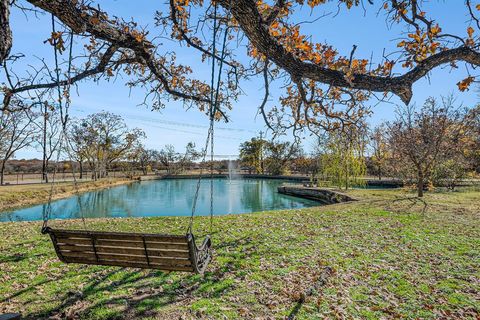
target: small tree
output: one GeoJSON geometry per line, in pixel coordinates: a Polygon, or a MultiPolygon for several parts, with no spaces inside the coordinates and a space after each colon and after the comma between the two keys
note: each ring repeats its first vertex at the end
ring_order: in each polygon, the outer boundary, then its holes
{"type": "Polygon", "coordinates": [[[169,144],[170,145],[166,145],[163,149],[161,149],[158,155],[158,160],[165,168],[169,174],[176,172],[174,166],[178,159],[178,155],[175,150],[174,146],[169,144]]]}
{"type": "Polygon", "coordinates": [[[357,126],[350,126],[341,131],[329,132],[326,145],[326,153],[324,157],[324,165],[323,172],[334,184],[341,188],[349,189],[352,184],[359,185],[364,184],[364,180],[359,178],[365,176],[366,170],[365,154],[366,140],[366,127],[364,123],[357,126]]]}
{"type": "Polygon", "coordinates": [[[380,181],[387,172],[389,157],[388,143],[386,135],[386,128],[384,124],[382,124],[374,129],[370,134],[370,145],[372,152],[370,159],[373,168],[372,173],[376,175],[380,181]]]}
{"type": "Polygon", "coordinates": [[[466,168],[468,168],[468,164],[463,156],[459,156],[449,159],[445,159],[437,164],[434,169],[432,173],[432,180],[435,186],[441,184],[445,186],[448,190],[454,191],[459,182],[464,179],[468,176],[468,172],[466,168]]]}
{"type": "Polygon", "coordinates": [[[185,152],[181,155],[179,155],[178,160],[178,170],[180,171],[184,171],[190,166],[194,163],[193,162],[201,157],[201,152],[197,151],[195,148],[195,143],[191,142],[188,142],[185,148],[185,152]]]}
{"type": "Polygon", "coordinates": [[[292,160],[292,166],[291,164],[292,169],[302,174],[305,174],[310,176],[314,176],[316,173],[315,159],[307,154],[301,149],[298,155],[293,159],[292,160]]]}
{"type": "Polygon", "coordinates": [[[38,129],[39,133],[37,141],[41,148],[42,152],[42,179],[47,183],[49,182],[48,173],[49,164],[51,159],[60,146],[60,134],[62,130],[62,125],[59,113],[54,107],[45,102],[40,105],[40,112],[35,114],[35,118],[31,121],[38,129]]]}
{"type": "Polygon", "coordinates": [[[445,146],[439,156],[438,164],[434,167],[432,177],[434,184],[439,184],[444,185],[448,189],[453,191],[460,182],[469,176],[469,172],[475,170],[476,165],[475,163],[480,152],[479,146],[479,136],[478,125],[480,121],[480,110],[478,107],[458,115],[458,119],[454,118],[450,120],[445,146]]]}
{"type": "Polygon", "coordinates": [[[261,138],[254,137],[250,140],[244,142],[240,144],[240,160],[242,165],[254,170],[258,174],[263,174],[265,171],[265,165],[264,160],[265,156],[264,154],[267,141],[261,138]]]}
{"type": "Polygon", "coordinates": [[[433,174],[438,167],[441,159],[447,157],[458,147],[458,142],[463,132],[460,112],[454,108],[454,100],[451,96],[446,98],[442,98],[440,102],[433,98],[428,98],[420,110],[416,111],[413,106],[398,108],[396,120],[388,125],[389,131],[389,142],[392,149],[393,161],[397,173],[408,181],[415,181],[418,197],[422,197],[427,183],[433,179],[433,174]]]}
{"type": "Polygon", "coordinates": [[[143,174],[147,176],[149,168],[151,171],[154,164],[159,157],[159,153],[157,150],[144,148],[146,147],[141,144],[132,150],[128,156],[128,160],[138,165],[141,169],[143,174]]]}
{"type": "Polygon", "coordinates": [[[79,169],[79,179],[84,179],[84,164],[87,158],[87,142],[84,137],[84,131],[85,129],[81,126],[80,122],[77,121],[72,123],[68,131],[68,146],[66,146],[69,156],[78,163],[79,169]]]}
{"type": "Polygon", "coordinates": [[[265,146],[266,152],[265,164],[266,162],[266,168],[269,173],[273,175],[280,175],[285,174],[288,167],[288,164],[300,154],[300,149],[297,143],[268,141],[265,146]]]}
{"type": "Polygon", "coordinates": [[[469,145],[466,149],[466,156],[468,160],[471,170],[477,172],[475,173],[480,174],[480,105],[478,105],[470,110],[469,110],[465,118],[467,120],[463,122],[468,124],[467,129],[467,134],[469,138],[469,145]]]}

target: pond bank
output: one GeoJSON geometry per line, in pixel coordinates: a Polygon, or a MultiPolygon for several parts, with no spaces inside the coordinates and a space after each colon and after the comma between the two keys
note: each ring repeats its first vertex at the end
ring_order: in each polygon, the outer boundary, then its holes
{"type": "MultiPolygon", "coordinates": [[[[5,211],[43,203],[48,201],[52,186],[51,184],[36,184],[34,185],[12,185],[0,186],[0,214],[5,211]]],[[[81,193],[113,187],[133,182],[135,180],[123,179],[105,179],[105,180],[82,182],[78,182],[78,191],[81,193]]],[[[73,196],[76,192],[74,184],[71,182],[63,182],[54,186],[54,194],[51,200],[57,200],[67,198],[73,196]]]]}
{"type": "Polygon", "coordinates": [[[327,205],[354,201],[358,201],[358,200],[344,193],[335,190],[322,188],[313,187],[295,186],[281,186],[277,188],[279,193],[307,199],[315,200],[327,205]]]}
{"type": "MultiPolygon", "coordinates": [[[[153,175],[141,176],[140,180],[144,181],[151,180],[176,179],[196,179],[200,177],[205,178],[229,178],[229,174],[220,173],[216,173],[212,175],[206,173],[201,175],[199,174],[182,174],[176,175],[172,174],[160,175],[153,175]]],[[[289,180],[299,182],[310,182],[312,177],[305,175],[278,175],[256,174],[233,174],[233,178],[239,178],[243,179],[247,178],[256,179],[266,179],[289,180]]],[[[381,187],[390,188],[403,187],[403,183],[401,180],[388,178],[384,178],[380,180],[376,179],[366,179],[366,186],[375,187],[381,187]]]]}

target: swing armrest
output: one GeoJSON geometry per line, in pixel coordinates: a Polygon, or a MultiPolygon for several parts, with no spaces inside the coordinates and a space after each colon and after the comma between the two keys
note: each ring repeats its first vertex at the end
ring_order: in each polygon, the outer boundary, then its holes
{"type": "Polygon", "coordinates": [[[202,244],[197,248],[197,250],[202,251],[206,249],[211,247],[211,240],[209,235],[207,235],[204,240],[202,244]]]}
{"type": "Polygon", "coordinates": [[[51,228],[47,226],[43,226],[41,230],[41,234],[50,234],[52,232],[52,228],[51,228]]]}

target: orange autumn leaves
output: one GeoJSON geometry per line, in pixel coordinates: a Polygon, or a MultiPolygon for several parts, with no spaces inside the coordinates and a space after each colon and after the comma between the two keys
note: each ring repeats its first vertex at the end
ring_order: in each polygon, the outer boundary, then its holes
{"type": "MultiPolygon", "coordinates": [[[[316,43],[312,41],[308,34],[302,34],[300,26],[291,20],[298,5],[305,5],[312,9],[330,2],[326,0],[285,0],[280,7],[275,7],[278,1],[255,0],[259,13],[269,23],[267,27],[270,35],[279,46],[279,49],[284,50],[299,60],[312,63],[327,69],[343,72],[345,79],[350,82],[358,75],[367,74],[387,77],[392,75],[396,64],[401,65],[405,68],[412,68],[421,63],[430,56],[438,54],[449,47],[449,42],[442,37],[442,28],[433,20],[429,20],[427,13],[419,8],[412,8],[410,1],[397,1],[395,5],[390,1],[385,1],[380,5],[392,15],[393,21],[404,22],[412,21],[411,28],[403,39],[398,40],[397,46],[400,50],[399,59],[386,60],[377,65],[366,59],[355,59],[355,54],[350,55],[341,55],[333,46],[323,43],[316,43]]],[[[187,22],[190,17],[189,8],[195,6],[200,7],[208,5],[201,0],[174,0],[174,6],[179,24],[173,29],[172,37],[181,39],[183,33],[190,33],[187,22]]],[[[465,45],[473,47],[478,43],[475,26],[467,26],[465,35],[461,36],[465,45]]],[[[265,54],[249,43],[248,50],[249,57],[259,60],[266,60],[265,54]]],[[[470,76],[457,83],[459,90],[463,91],[468,90],[471,83],[475,81],[474,76],[470,76]]],[[[357,0],[338,0],[337,2],[349,9],[362,3],[357,0]]],[[[228,23],[232,26],[239,26],[231,17],[228,23]]],[[[188,35],[195,41],[201,42],[193,35],[188,35]]],[[[480,3],[474,7],[480,11],[480,3]]]]}
{"type": "Polygon", "coordinates": [[[423,32],[418,28],[415,33],[408,34],[408,38],[412,40],[403,40],[397,44],[397,47],[402,48],[406,51],[407,55],[406,61],[401,65],[404,67],[413,67],[414,63],[420,62],[427,58],[430,55],[436,54],[440,47],[440,43],[436,40],[441,31],[441,29],[437,23],[436,25],[430,28],[430,30],[423,32]]]}
{"type": "Polygon", "coordinates": [[[469,88],[471,84],[475,79],[473,76],[468,76],[468,77],[457,83],[459,90],[463,92],[469,90],[469,88]]]}
{"type": "MultiPolygon", "coordinates": [[[[389,75],[395,63],[388,61],[372,70],[368,70],[369,61],[365,59],[350,59],[344,56],[339,56],[337,51],[330,45],[311,42],[300,30],[300,26],[288,24],[277,17],[277,19],[271,23],[268,30],[270,35],[288,52],[293,54],[294,56],[302,61],[309,61],[326,68],[345,72],[347,78],[353,77],[354,74],[364,74],[369,72],[375,74],[389,75]]],[[[257,5],[263,16],[268,16],[271,11],[271,7],[262,1],[258,0],[257,5]]],[[[263,53],[259,52],[256,48],[250,45],[249,50],[249,55],[260,60],[265,60],[263,53]]],[[[287,4],[279,15],[281,17],[288,15],[291,5],[287,4]]],[[[307,4],[314,5],[323,3],[326,1],[317,1],[307,4]]]]}
{"type": "MultiPolygon", "coordinates": [[[[395,62],[387,60],[376,68],[369,70],[370,62],[364,59],[359,60],[355,59],[351,60],[344,56],[339,56],[337,51],[330,45],[314,43],[305,35],[301,34],[299,26],[287,23],[287,19],[283,19],[292,13],[290,9],[293,2],[301,5],[305,3],[312,8],[328,2],[324,0],[296,0],[287,3],[281,15],[269,27],[269,32],[286,51],[303,61],[308,61],[329,69],[344,72],[347,81],[353,79],[356,74],[370,74],[387,76],[391,75],[395,62]]],[[[411,68],[425,59],[446,49],[440,42],[442,30],[439,24],[434,23],[425,28],[418,28],[413,32],[407,34],[407,38],[399,42],[397,46],[405,52],[405,57],[402,63],[402,67],[411,68]]],[[[410,12],[411,8],[406,5],[401,5],[395,9],[398,22],[402,15],[415,14],[426,21],[426,12],[410,12]]],[[[464,41],[465,45],[472,47],[476,45],[475,29],[470,25],[466,30],[467,36],[464,41]]],[[[271,13],[271,7],[262,0],[257,0],[257,6],[264,17],[271,13]]],[[[475,78],[470,76],[456,84],[461,91],[467,90],[475,78]]],[[[256,48],[250,47],[249,53],[253,58],[265,59],[262,53],[257,51],[256,48]]],[[[359,3],[356,1],[350,1],[338,0],[350,8],[359,3]]],[[[383,8],[390,11],[390,6],[385,1],[383,8]]],[[[480,11],[480,3],[475,8],[480,11]]]]}
{"type": "MultiPolygon", "coordinates": [[[[468,91],[471,84],[475,81],[475,77],[471,76],[468,76],[468,77],[457,83],[457,85],[460,91],[465,92],[463,91],[468,91]]],[[[467,33],[468,37],[465,42],[466,45],[472,47],[475,45],[474,34],[475,31],[470,25],[467,29],[467,33]]],[[[476,10],[480,10],[480,4],[476,5],[476,10]]]]}
{"type": "Polygon", "coordinates": [[[44,43],[48,41],[50,44],[51,45],[56,47],[60,54],[64,51],[65,51],[65,43],[62,36],[63,36],[63,32],[52,32],[51,35],[51,37],[47,39],[44,43]]]}

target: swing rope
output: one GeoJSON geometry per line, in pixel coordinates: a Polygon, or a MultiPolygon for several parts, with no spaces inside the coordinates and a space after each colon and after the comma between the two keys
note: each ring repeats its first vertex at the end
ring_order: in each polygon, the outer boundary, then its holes
{"type": "MultiPolygon", "coordinates": [[[[65,149],[69,157],[73,176],[75,193],[77,194],[77,201],[79,208],[82,213],[82,220],[85,230],[86,228],[86,223],[83,215],[83,211],[80,197],[79,196],[79,191],[78,184],[76,180],[76,174],[69,147],[69,143],[67,131],[67,126],[69,118],[68,112],[70,103],[70,98],[69,96],[71,84],[71,71],[73,52],[73,31],[70,32],[69,56],[67,71],[67,77],[68,79],[66,89],[68,96],[65,103],[65,112],[62,104],[63,98],[60,82],[60,70],[58,61],[57,40],[54,36],[53,40],[55,67],[55,73],[57,84],[57,89],[58,99],[62,129],[60,133],[56,159],[53,171],[52,182],[49,194],[47,205],[43,207],[42,212],[43,223],[42,228],[42,233],[46,233],[48,229],[48,220],[50,219],[52,211],[52,203],[54,191],[58,183],[56,179],[56,175],[58,170],[58,166],[63,148],[65,142],[65,149]]],[[[51,16],[52,29],[52,33],[55,34],[55,19],[53,13],[51,16]]]]}
{"type": "MultiPolygon", "coordinates": [[[[221,77],[224,59],[226,54],[226,44],[228,36],[228,25],[226,26],[224,34],[220,58],[219,67],[216,86],[215,82],[216,48],[216,39],[219,26],[217,26],[217,2],[214,5],[213,23],[212,56],[211,85],[209,118],[210,124],[205,145],[202,154],[202,164],[206,162],[206,157],[209,144],[210,144],[210,220],[209,233],[211,234],[213,229],[214,195],[213,170],[214,170],[214,128],[215,118],[218,108],[219,93],[221,82],[221,77]]],[[[200,167],[200,172],[196,187],[188,229],[188,233],[192,233],[193,223],[201,182],[203,171],[203,166],[200,167]]],[[[229,15],[227,19],[228,22],[229,15]]]]}
{"type": "MultiPolygon", "coordinates": [[[[210,213],[210,233],[212,232],[213,226],[213,212],[214,208],[213,197],[214,192],[213,191],[214,186],[213,181],[213,164],[214,156],[213,158],[214,150],[214,126],[215,114],[217,105],[213,95],[214,87],[215,75],[216,53],[216,45],[217,23],[217,4],[215,1],[214,8],[214,17],[213,36],[212,53],[213,51],[212,60],[211,82],[210,103],[210,108],[209,112],[210,122],[210,144],[211,148],[210,153],[210,213]]],[[[208,148],[208,142],[207,145],[208,148]]]]}
{"type": "MultiPolygon", "coordinates": [[[[226,54],[226,45],[228,34],[228,25],[226,26],[224,34],[220,58],[217,80],[215,85],[216,57],[216,40],[219,27],[217,24],[217,16],[218,6],[216,2],[214,5],[213,27],[211,84],[209,117],[210,123],[204,148],[202,154],[202,164],[205,163],[209,145],[210,145],[210,233],[212,232],[213,226],[213,212],[214,206],[213,202],[214,188],[213,182],[214,140],[214,127],[215,119],[218,108],[219,93],[224,59],[226,54]]],[[[58,165],[63,147],[65,141],[65,150],[69,157],[72,170],[74,186],[77,197],[77,202],[84,227],[87,231],[82,202],[79,196],[79,189],[76,177],[75,165],[72,159],[70,141],[68,140],[67,125],[68,121],[69,97],[67,97],[64,111],[62,92],[60,82],[60,73],[58,59],[57,39],[54,36],[53,41],[56,77],[58,98],[62,128],[59,147],[57,153],[57,157],[53,172],[52,184],[46,208],[43,209],[43,223],[42,232],[46,231],[48,227],[48,221],[51,217],[53,196],[55,187],[57,183],[56,176],[58,169],[58,165]]],[[[201,166],[193,201],[190,219],[188,227],[188,233],[192,234],[193,228],[193,222],[196,210],[203,171],[203,166],[201,166]]],[[[67,73],[68,79],[66,92],[70,93],[73,43],[73,31],[70,34],[70,42],[68,66],[67,73]]],[[[52,33],[56,33],[54,14],[51,15],[52,29],[52,33]]]]}

